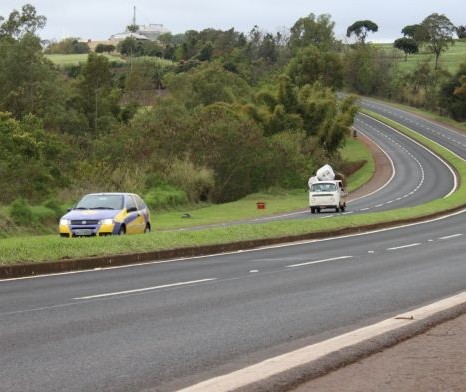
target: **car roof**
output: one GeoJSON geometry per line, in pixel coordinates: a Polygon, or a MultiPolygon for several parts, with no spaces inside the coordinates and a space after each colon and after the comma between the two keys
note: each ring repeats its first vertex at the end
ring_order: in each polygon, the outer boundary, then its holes
{"type": "Polygon", "coordinates": [[[98,193],[93,193],[87,194],[84,196],[95,195],[111,195],[118,196],[133,195],[137,195],[133,193],[121,192],[100,192],[98,193]]]}

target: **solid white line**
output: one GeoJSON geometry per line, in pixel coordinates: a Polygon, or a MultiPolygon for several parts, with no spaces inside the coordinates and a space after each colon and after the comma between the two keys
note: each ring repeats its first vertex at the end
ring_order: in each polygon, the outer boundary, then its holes
{"type": "Polygon", "coordinates": [[[342,256],[340,257],[332,258],[314,261],[297,264],[291,265],[286,266],[286,268],[293,268],[298,267],[305,266],[322,263],[332,261],[334,261],[346,259],[353,258],[353,256],[342,256]]]}
{"type": "Polygon", "coordinates": [[[409,248],[421,245],[421,243],[415,243],[411,244],[397,247],[389,248],[385,249],[389,251],[402,249],[409,248]]]}
{"type": "Polygon", "coordinates": [[[150,287],[132,290],[122,291],[118,292],[114,292],[96,295],[82,297],[74,298],[76,300],[94,299],[99,298],[129,294],[150,291],[158,289],[168,288],[181,286],[190,285],[198,283],[202,283],[215,280],[218,278],[211,278],[209,279],[204,279],[195,281],[183,282],[176,283],[164,285],[150,287]]]}
{"type": "Polygon", "coordinates": [[[389,180],[379,188],[372,192],[366,195],[364,195],[358,198],[348,200],[348,204],[355,201],[371,196],[376,193],[382,190],[389,185],[395,176],[396,172],[395,166],[393,161],[386,151],[372,139],[362,131],[358,129],[356,130],[368,138],[385,154],[389,161],[391,166],[392,172],[392,174],[389,180]]]}
{"type": "Polygon", "coordinates": [[[294,351],[270,358],[242,369],[207,380],[178,391],[181,392],[225,392],[239,389],[246,390],[248,386],[284,372],[305,365],[309,365],[325,356],[353,346],[359,343],[372,340],[382,335],[406,327],[414,322],[427,319],[438,313],[462,304],[466,302],[466,292],[457,295],[388,319],[324,341],[298,349],[294,351]]]}
{"type": "MultiPolygon", "coordinates": [[[[449,163],[448,163],[441,157],[436,153],[432,151],[425,146],[421,143],[392,127],[379,120],[374,118],[369,115],[360,112],[360,114],[370,118],[375,121],[380,123],[391,129],[419,146],[428,152],[435,157],[446,166],[453,176],[454,182],[453,186],[449,193],[442,198],[448,198],[457,190],[458,186],[458,178],[456,173],[449,163]]],[[[466,161],[466,160],[455,153],[446,147],[438,143],[424,135],[406,126],[404,126],[408,129],[426,139],[449,152],[454,155],[461,160],[466,161]]]]}
{"type": "Polygon", "coordinates": [[[456,238],[461,236],[464,234],[456,234],[452,235],[443,237],[440,237],[439,240],[445,240],[453,238],[456,238]]]}

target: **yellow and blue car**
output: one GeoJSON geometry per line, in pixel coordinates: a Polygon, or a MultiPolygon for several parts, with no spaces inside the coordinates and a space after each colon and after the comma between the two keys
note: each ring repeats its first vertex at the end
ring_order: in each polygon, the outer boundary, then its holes
{"type": "Polygon", "coordinates": [[[132,234],[147,233],[151,231],[150,214],[147,206],[140,196],[130,193],[95,193],[86,195],[77,203],[77,205],[61,218],[59,224],[59,232],[61,237],[76,237],[132,234]]]}

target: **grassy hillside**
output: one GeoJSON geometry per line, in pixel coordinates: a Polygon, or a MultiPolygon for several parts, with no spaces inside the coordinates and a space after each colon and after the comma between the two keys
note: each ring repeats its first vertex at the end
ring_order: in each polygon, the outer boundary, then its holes
{"type": "MultiPolygon", "coordinates": [[[[60,66],[73,65],[78,65],[81,63],[85,63],[87,60],[88,54],[71,54],[67,55],[57,54],[50,54],[45,56],[55,64],[60,66]]],[[[104,56],[108,57],[110,61],[124,62],[126,61],[117,56],[108,54],[103,54],[104,56]]]]}
{"type": "MultiPolygon", "coordinates": [[[[396,59],[400,70],[403,71],[410,71],[414,69],[417,64],[428,61],[433,65],[435,64],[435,56],[427,51],[425,48],[421,48],[420,53],[413,55],[409,55],[407,61],[405,61],[405,56],[403,51],[394,48],[392,43],[375,44],[375,46],[383,49],[390,56],[396,59]]],[[[466,40],[457,40],[454,45],[450,47],[447,51],[441,54],[439,62],[440,66],[453,74],[459,69],[460,64],[466,63],[466,40]]]]}

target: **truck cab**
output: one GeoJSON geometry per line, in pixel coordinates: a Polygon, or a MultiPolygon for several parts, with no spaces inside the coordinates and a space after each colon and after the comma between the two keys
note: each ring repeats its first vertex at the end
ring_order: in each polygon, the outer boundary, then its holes
{"type": "Polygon", "coordinates": [[[330,209],[334,208],[336,212],[345,212],[347,193],[343,188],[343,184],[341,180],[326,180],[324,181],[316,181],[310,184],[309,193],[309,201],[311,213],[318,213],[323,209],[330,209]]]}

